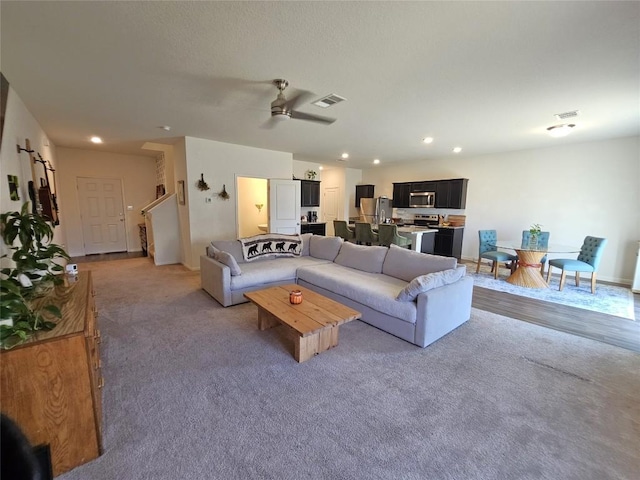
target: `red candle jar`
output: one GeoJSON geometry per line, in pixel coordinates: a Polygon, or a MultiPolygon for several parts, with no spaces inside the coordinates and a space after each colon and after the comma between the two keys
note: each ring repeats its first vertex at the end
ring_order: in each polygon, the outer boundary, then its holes
{"type": "Polygon", "coordinates": [[[298,304],[302,303],[303,298],[302,291],[298,290],[291,290],[289,294],[289,299],[291,304],[298,304]]]}

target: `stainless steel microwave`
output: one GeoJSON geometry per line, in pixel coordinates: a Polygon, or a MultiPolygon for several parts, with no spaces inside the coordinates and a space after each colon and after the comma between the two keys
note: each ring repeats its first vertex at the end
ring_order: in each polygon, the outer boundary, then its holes
{"type": "Polygon", "coordinates": [[[409,205],[410,207],[425,208],[431,208],[435,207],[435,192],[410,192],[409,205]]]}

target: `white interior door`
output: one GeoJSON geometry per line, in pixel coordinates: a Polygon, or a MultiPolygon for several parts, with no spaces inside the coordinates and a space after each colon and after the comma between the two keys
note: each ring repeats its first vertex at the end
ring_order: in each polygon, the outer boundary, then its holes
{"type": "Polygon", "coordinates": [[[78,177],[77,184],[84,240],[85,254],[94,254],[127,251],[126,234],[121,179],[88,178],[78,177]]]}
{"type": "Polygon", "coordinates": [[[335,236],[333,220],[339,220],[339,198],[340,192],[339,187],[331,187],[325,188],[323,192],[323,205],[322,203],[323,218],[326,223],[326,234],[330,236],[335,236]]]}
{"type": "Polygon", "coordinates": [[[269,232],[277,233],[290,234],[300,233],[301,186],[300,181],[292,180],[269,179],[268,183],[269,207],[269,232]]]}

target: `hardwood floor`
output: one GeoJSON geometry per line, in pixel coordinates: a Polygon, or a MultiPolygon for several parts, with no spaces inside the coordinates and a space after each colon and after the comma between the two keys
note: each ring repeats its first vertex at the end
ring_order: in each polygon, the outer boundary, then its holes
{"type": "MultiPolygon", "coordinates": [[[[634,293],[634,312],[636,321],[592,311],[534,299],[474,286],[472,307],[546,327],[599,341],[640,353],[640,295],[634,293]]],[[[475,263],[462,262],[467,264],[467,268],[475,270],[475,263]]],[[[508,276],[508,271],[504,270],[499,274],[508,276]]]]}

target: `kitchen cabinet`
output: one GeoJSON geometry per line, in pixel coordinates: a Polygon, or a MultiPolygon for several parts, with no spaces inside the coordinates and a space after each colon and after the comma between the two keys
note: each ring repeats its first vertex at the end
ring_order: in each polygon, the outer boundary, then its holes
{"type": "Polygon", "coordinates": [[[358,208],[360,207],[360,198],[374,198],[374,194],[375,186],[373,185],[356,185],[355,207],[358,208]]]}
{"type": "Polygon", "coordinates": [[[320,181],[305,180],[301,180],[301,207],[312,207],[320,205],[320,181]]]}
{"type": "Polygon", "coordinates": [[[435,208],[441,208],[462,209],[466,208],[466,200],[468,179],[454,179],[450,180],[441,180],[436,182],[436,189],[435,208]]]}
{"type": "Polygon", "coordinates": [[[422,182],[415,182],[411,183],[411,192],[436,192],[437,182],[433,181],[424,181],[422,182]]]}
{"type": "Polygon", "coordinates": [[[53,304],[60,308],[62,315],[55,328],[49,331],[40,331],[24,343],[0,353],[0,393],[2,400],[2,411],[16,422],[32,445],[49,445],[53,475],[57,476],[99,456],[102,450],[102,388],[104,384],[100,354],[100,332],[97,327],[98,314],[96,310],[90,272],[80,272],[77,277],[65,278],[65,284],[56,286],[47,296],[35,301],[39,304],[53,304]]]}
{"type": "Polygon", "coordinates": [[[408,208],[409,206],[411,187],[412,184],[408,182],[402,183],[393,183],[393,195],[392,206],[395,208],[408,208]]]}
{"type": "Polygon", "coordinates": [[[464,228],[439,228],[437,233],[435,235],[434,250],[434,254],[451,257],[456,257],[459,261],[461,258],[462,245],[464,228]]]}
{"type": "Polygon", "coordinates": [[[300,233],[303,234],[307,233],[311,233],[315,235],[319,235],[326,236],[326,223],[318,222],[320,223],[301,223],[301,229],[300,233]]]}

